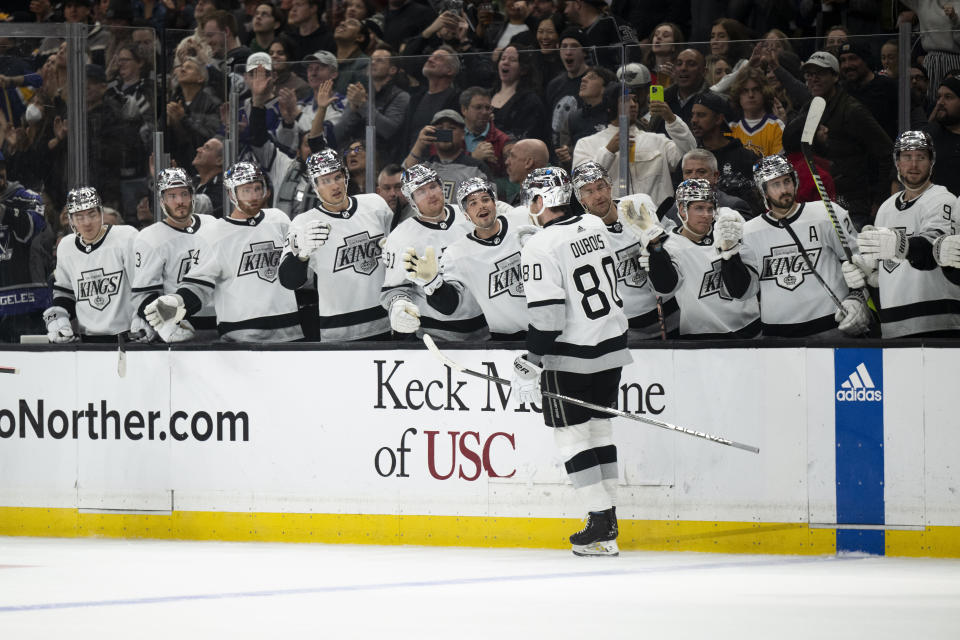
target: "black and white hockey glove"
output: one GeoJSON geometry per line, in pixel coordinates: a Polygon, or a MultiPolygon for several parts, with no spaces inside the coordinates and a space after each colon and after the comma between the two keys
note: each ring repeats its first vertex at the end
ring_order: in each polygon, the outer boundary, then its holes
{"type": "Polygon", "coordinates": [[[713,234],[716,247],[722,259],[727,260],[739,253],[742,245],[744,218],[736,211],[724,211],[716,220],[713,234]]]}
{"type": "Polygon", "coordinates": [[[424,256],[418,256],[413,247],[407,247],[402,256],[402,260],[406,274],[406,278],[422,287],[428,296],[435,292],[443,283],[439,270],[439,265],[434,246],[426,246],[424,256]]]}
{"type": "Polygon", "coordinates": [[[312,220],[306,224],[304,228],[291,230],[288,234],[288,241],[290,245],[291,251],[296,257],[303,261],[308,260],[311,254],[319,248],[324,245],[330,234],[331,228],[329,223],[319,220],[312,220]]]}
{"type": "Polygon", "coordinates": [[[66,343],[73,342],[79,338],[74,334],[68,312],[63,307],[57,306],[52,306],[45,310],[42,316],[46,326],[48,339],[52,343],[66,343]]]}
{"type": "Polygon", "coordinates": [[[906,256],[908,249],[908,240],[905,230],[894,228],[875,227],[867,225],[862,228],[857,240],[860,253],[865,259],[878,261],[887,260],[901,262],[906,256]]]}
{"type": "Polygon", "coordinates": [[[144,316],[153,328],[159,330],[162,325],[167,324],[174,324],[182,319],[186,313],[186,309],[182,297],[177,294],[170,294],[161,296],[149,303],[144,310],[144,316]]]}
{"type": "Polygon", "coordinates": [[[156,339],[158,334],[156,330],[143,318],[138,315],[135,315],[131,324],[130,333],[130,339],[137,342],[148,343],[156,339]]]}
{"type": "Polygon", "coordinates": [[[947,267],[960,268],[960,235],[945,235],[937,238],[933,244],[933,254],[937,264],[943,267],[947,267]]]}
{"type": "Polygon", "coordinates": [[[854,291],[846,298],[841,301],[843,309],[836,312],[835,319],[840,330],[850,336],[861,336],[868,331],[871,323],[871,315],[865,299],[859,291],[854,291]]]}
{"type": "Polygon", "coordinates": [[[405,295],[399,295],[393,299],[390,305],[389,314],[391,327],[393,331],[400,333],[415,333],[420,326],[420,315],[417,306],[413,303],[412,299],[405,295]]]}
{"type": "Polygon", "coordinates": [[[511,381],[512,396],[516,399],[518,404],[534,403],[538,404],[542,401],[540,382],[542,367],[535,364],[523,356],[518,356],[514,362],[513,373],[511,381]]]}
{"type": "Polygon", "coordinates": [[[195,337],[195,332],[189,321],[183,319],[177,322],[167,323],[162,324],[157,331],[162,340],[167,343],[174,343],[185,342],[191,340],[195,337]]]}
{"type": "Polygon", "coordinates": [[[849,289],[861,289],[868,285],[874,287],[878,287],[878,263],[874,260],[865,258],[859,254],[853,254],[850,261],[845,261],[841,264],[841,268],[844,279],[849,289]]]}

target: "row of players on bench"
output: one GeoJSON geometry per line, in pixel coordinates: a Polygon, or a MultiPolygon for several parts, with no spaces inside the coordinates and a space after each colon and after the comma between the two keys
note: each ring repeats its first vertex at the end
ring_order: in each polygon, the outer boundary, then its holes
{"type": "Polygon", "coordinates": [[[545,200],[571,217],[567,204],[574,193],[586,212],[604,221],[603,234],[585,230],[583,241],[569,246],[575,252],[605,252],[605,288],[596,272],[563,274],[589,315],[602,316],[616,303],[630,319],[630,338],[809,337],[863,336],[877,325],[867,285],[879,288],[879,319],[884,337],[960,333],[960,238],[953,215],[958,199],[929,179],[935,157],[929,134],[910,130],[898,136],[893,154],[904,189],[887,200],[877,214],[877,226],[855,231],[844,208],[828,202],[796,203],[797,172],[783,156],[768,156],[755,164],[754,180],[767,205],[767,213],[746,223],[736,211],[717,207],[713,188],[705,180],[685,180],[675,191],[679,224],[653,218],[654,204],[644,193],[613,200],[608,172],[593,161],[576,166],[571,177],[560,167],[536,169],[523,184],[527,205],[515,208],[497,200],[495,186],[477,177],[461,184],[455,206],[445,204],[442,184],[433,170],[417,164],[403,174],[402,190],[417,214],[390,231],[393,212],[378,194],[347,195],[348,174],[338,154],[329,148],[310,156],[307,166],[321,205],[290,220],[280,209],[262,208],[266,184],[257,165],[237,162],[224,176],[234,210],[222,220],[192,213],[193,189],[184,170],[164,169],[156,181],[166,219],[141,231],[103,225],[98,193],[88,186],[70,191],[67,210],[76,235],[64,238],[58,248],[53,304],[44,314],[50,342],[72,342],[78,333],[93,340],[129,331],[138,339],[172,342],[219,339],[242,342],[294,341],[303,338],[295,290],[315,286],[319,301],[319,332],[321,341],[389,339],[423,330],[444,340],[523,339],[529,319],[523,283],[555,265],[524,261],[523,244],[536,231],[545,200]]]}

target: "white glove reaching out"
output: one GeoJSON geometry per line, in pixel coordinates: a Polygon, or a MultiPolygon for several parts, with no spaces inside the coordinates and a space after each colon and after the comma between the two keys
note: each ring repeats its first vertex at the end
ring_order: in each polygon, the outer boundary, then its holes
{"type": "Polygon", "coordinates": [[[960,268],[960,235],[951,235],[947,236],[941,236],[934,241],[933,246],[933,254],[937,264],[943,267],[947,267],[960,268]]]}
{"type": "Polygon", "coordinates": [[[330,234],[331,228],[329,223],[319,220],[312,220],[306,224],[304,228],[299,230],[292,230],[288,235],[288,240],[293,254],[303,261],[308,260],[310,255],[319,248],[324,245],[330,234]]]}
{"type": "Polygon", "coordinates": [[[418,308],[408,296],[404,295],[399,295],[393,299],[391,303],[389,313],[391,329],[399,333],[415,333],[420,326],[420,316],[418,308]]]}
{"type": "Polygon", "coordinates": [[[905,258],[908,250],[908,244],[906,232],[902,229],[892,228],[878,228],[867,225],[862,228],[857,240],[861,255],[866,259],[901,261],[905,258]]]}
{"type": "Polygon", "coordinates": [[[645,205],[641,204],[638,211],[632,200],[621,200],[618,206],[618,216],[621,222],[641,241],[641,245],[645,248],[651,243],[666,235],[664,228],[658,224],[645,205]]]}
{"type": "Polygon", "coordinates": [[[42,315],[44,321],[47,329],[48,340],[52,343],[67,343],[72,342],[78,339],[75,335],[72,328],[68,312],[62,307],[56,305],[45,310],[42,315]]]}
{"type": "Polygon", "coordinates": [[[744,219],[737,211],[723,211],[715,222],[713,234],[716,245],[722,259],[727,260],[739,253],[742,244],[744,219]]]}
{"type": "Polygon", "coordinates": [[[184,302],[181,296],[177,294],[170,294],[161,296],[151,302],[145,307],[144,312],[145,317],[152,327],[159,330],[160,326],[167,323],[174,324],[182,319],[186,313],[184,302]]]}
{"type": "Polygon", "coordinates": [[[417,256],[415,249],[411,247],[407,248],[402,255],[402,259],[406,273],[406,278],[422,287],[427,295],[430,295],[444,283],[439,273],[439,266],[434,247],[428,245],[425,249],[425,256],[417,256]]]}
{"type": "Polygon", "coordinates": [[[543,369],[522,356],[518,356],[514,361],[513,373],[511,381],[511,387],[513,394],[519,404],[535,403],[539,405],[542,399],[540,385],[540,378],[543,369]]]}
{"type": "Polygon", "coordinates": [[[186,319],[177,322],[161,324],[157,332],[164,342],[169,343],[177,343],[192,340],[195,336],[195,332],[192,326],[186,319]]]}

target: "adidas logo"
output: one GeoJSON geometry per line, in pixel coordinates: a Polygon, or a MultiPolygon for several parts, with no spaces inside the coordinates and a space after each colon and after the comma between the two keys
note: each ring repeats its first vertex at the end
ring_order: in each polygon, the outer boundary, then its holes
{"type": "Polygon", "coordinates": [[[877,402],[882,400],[882,391],[877,389],[864,363],[861,362],[850,375],[847,380],[842,383],[836,393],[836,397],[837,401],[862,401],[877,402]]]}

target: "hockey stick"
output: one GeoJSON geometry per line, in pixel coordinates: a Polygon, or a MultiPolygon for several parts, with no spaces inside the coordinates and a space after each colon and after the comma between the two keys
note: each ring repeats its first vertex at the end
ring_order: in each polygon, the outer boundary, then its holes
{"type": "Polygon", "coordinates": [[[124,378],[126,374],[127,367],[126,354],[125,332],[118,333],[118,358],[117,371],[119,377],[124,378]]]}
{"type": "Polygon", "coordinates": [[[14,367],[0,366],[0,373],[11,374],[16,374],[18,373],[18,369],[14,367]]]}
{"type": "Polygon", "coordinates": [[[846,312],[843,308],[841,301],[815,268],[798,237],[785,218],[780,221],[781,226],[787,231],[798,248],[804,261],[808,268],[822,286],[839,310],[846,312]]]}
{"type": "MultiPolygon", "coordinates": [[[[847,260],[852,262],[853,254],[846,234],[840,222],[814,162],[812,145],[815,134],[825,109],[826,103],[824,99],[818,96],[812,99],[801,135],[801,151],[821,200],[824,205],[841,245],[847,260]]],[[[865,286],[861,291],[865,296],[870,309],[876,312],[877,308],[868,290],[865,286]]]]}
{"type": "MultiPolygon", "coordinates": [[[[759,448],[727,439],[722,437],[689,429],[668,423],[621,411],[617,409],[587,402],[567,396],[547,391],[542,391],[542,396],[580,406],[607,414],[641,422],[646,424],[700,438],[720,444],[733,447],[754,453],[759,453],[759,448]]],[[[506,379],[472,370],[464,367],[446,356],[438,348],[430,335],[424,333],[423,338],[424,342],[430,352],[445,365],[456,371],[493,382],[503,386],[510,386],[511,382],[506,379]]]]}

